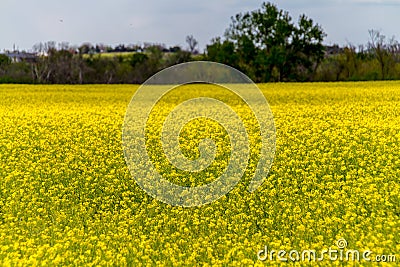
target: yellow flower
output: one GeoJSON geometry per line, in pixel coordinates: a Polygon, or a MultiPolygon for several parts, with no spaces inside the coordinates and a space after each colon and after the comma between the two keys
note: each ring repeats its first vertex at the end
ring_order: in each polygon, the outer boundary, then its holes
{"type": "MultiPolygon", "coordinates": [[[[210,138],[216,143],[216,158],[205,171],[188,175],[183,171],[173,167],[165,156],[159,141],[163,119],[181,100],[204,94],[217,96],[230,104],[245,122],[250,144],[250,157],[241,182],[225,196],[210,204],[194,208],[174,207],[163,203],[146,194],[133,179],[125,163],[121,140],[121,130],[126,108],[137,86],[123,85],[46,86],[42,85],[0,85],[0,263],[5,266],[154,266],[232,266],[277,264],[277,260],[261,262],[257,260],[257,252],[266,246],[269,250],[314,249],[318,251],[336,246],[338,238],[345,237],[348,249],[371,250],[374,254],[399,254],[400,248],[398,237],[400,226],[399,210],[400,182],[400,130],[398,120],[400,112],[400,82],[359,82],[355,83],[337,83],[265,84],[259,85],[267,99],[274,114],[277,133],[277,148],[273,166],[263,185],[253,193],[246,191],[250,178],[256,168],[260,140],[257,136],[256,121],[244,104],[233,96],[200,84],[190,85],[195,92],[182,91],[159,102],[148,123],[149,156],[158,170],[164,171],[169,181],[196,186],[208,183],[219,177],[229,163],[231,146],[229,138],[221,125],[206,119],[195,120],[182,129],[179,139],[182,154],[193,160],[200,156],[198,146],[201,139],[210,138]]],[[[146,176],[144,169],[138,176],[146,176]]]]}

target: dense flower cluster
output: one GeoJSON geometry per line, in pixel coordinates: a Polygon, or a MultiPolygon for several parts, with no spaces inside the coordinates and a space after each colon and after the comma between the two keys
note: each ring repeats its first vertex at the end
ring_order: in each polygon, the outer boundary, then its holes
{"type": "MultiPolygon", "coordinates": [[[[127,105],[136,86],[39,86],[5,85],[0,87],[0,265],[25,266],[31,265],[54,266],[138,265],[241,266],[267,264],[257,260],[257,252],[266,246],[276,249],[322,249],[335,246],[336,239],[345,238],[352,249],[371,250],[375,254],[400,254],[400,82],[395,82],[360,83],[299,84],[274,84],[260,85],[274,113],[277,132],[277,149],[274,164],[264,184],[254,193],[248,193],[246,179],[228,194],[211,204],[194,208],[173,207],[151,198],[134,182],[125,164],[121,143],[121,129],[127,105]]],[[[223,136],[223,131],[193,135],[186,128],[183,134],[195,139],[182,142],[183,152],[196,159],[198,137],[223,136]]],[[[226,156],[223,147],[218,147],[217,154],[226,161],[226,156]]],[[[214,177],[204,177],[206,182],[214,177]]],[[[196,183],[190,180],[181,183],[196,183]]]]}

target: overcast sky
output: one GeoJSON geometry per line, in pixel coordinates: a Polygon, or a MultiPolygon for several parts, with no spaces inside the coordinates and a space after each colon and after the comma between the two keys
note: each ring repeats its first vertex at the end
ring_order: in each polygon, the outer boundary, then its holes
{"type": "MultiPolygon", "coordinates": [[[[43,41],[54,41],[59,42],[66,41],[73,45],[77,45],[86,42],[116,45],[120,43],[133,44],[148,42],[164,43],[168,46],[179,45],[186,47],[185,37],[191,33],[199,42],[202,49],[213,37],[222,36],[230,21],[230,17],[240,12],[250,11],[259,8],[263,1],[249,0],[157,0],[70,0],[66,1],[58,0],[0,0],[0,49],[12,49],[14,44],[21,49],[31,49],[35,43],[43,41]]],[[[395,36],[399,41],[400,37],[400,0],[282,0],[273,2],[281,9],[287,10],[296,22],[299,15],[304,13],[322,26],[328,36],[325,40],[325,44],[365,44],[368,40],[368,29],[377,29],[387,36],[395,36]]]]}

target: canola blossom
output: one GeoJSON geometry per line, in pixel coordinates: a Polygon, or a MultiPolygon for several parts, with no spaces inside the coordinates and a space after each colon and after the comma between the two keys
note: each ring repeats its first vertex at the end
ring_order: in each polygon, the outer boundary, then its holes
{"type": "MultiPolygon", "coordinates": [[[[121,136],[125,112],[131,98],[138,86],[126,85],[0,85],[0,266],[239,266],[280,264],[278,261],[259,261],[256,253],[265,247],[280,250],[337,248],[336,240],[346,240],[346,246],[352,249],[372,251],[372,255],[393,254],[400,258],[400,82],[357,82],[344,83],[258,84],[268,102],[274,116],[276,131],[276,154],[271,168],[262,185],[252,193],[247,190],[259,160],[259,130],[247,106],[225,92],[200,84],[188,85],[202,94],[217,95],[226,100],[242,120],[248,134],[250,151],[248,163],[241,180],[231,191],[214,202],[198,207],[187,208],[168,205],[148,195],[133,179],[124,159],[121,136]]],[[[195,186],[210,183],[223,172],[229,162],[230,140],[220,122],[205,118],[190,121],[181,131],[178,142],[183,154],[194,161],[201,156],[201,139],[213,139],[215,157],[205,170],[190,175],[170,165],[161,145],[162,123],[181,100],[193,97],[192,89],[190,95],[172,94],[159,103],[159,111],[149,116],[146,132],[149,155],[155,167],[173,183],[188,186],[195,186]]],[[[340,261],[331,262],[311,262],[315,265],[343,265],[340,261]]],[[[372,266],[374,262],[360,262],[372,266]]],[[[309,262],[297,262],[301,265],[309,262]]]]}
{"type": "Polygon", "coordinates": [[[213,62],[197,61],[176,65],[158,72],[138,88],[127,109],[123,127],[123,145],[126,162],[133,178],[149,195],[170,205],[190,207],[203,205],[214,201],[226,194],[235,187],[243,176],[249,162],[254,163],[258,168],[250,168],[254,175],[249,186],[249,191],[253,192],[261,185],[268,174],[275,153],[276,137],[273,116],[263,93],[245,74],[229,66],[213,62]],[[196,186],[184,186],[171,182],[168,178],[175,179],[179,172],[184,180],[196,173],[198,178],[192,181],[198,181],[203,177],[214,178],[211,182],[196,186]],[[195,141],[195,136],[205,132],[211,133],[224,131],[221,136],[210,135],[198,140],[198,155],[189,153],[183,154],[181,148],[185,148],[185,140],[195,141]],[[216,147],[218,143],[228,158],[225,168],[220,168],[225,159],[216,156],[216,147]],[[215,159],[221,174],[214,173],[215,168],[208,168],[215,159]],[[258,139],[250,145],[248,132],[253,129],[252,135],[258,139]],[[258,161],[249,161],[251,155],[258,153],[258,161]],[[184,129],[193,136],[180,137],[184,129]],[[204,119],[220,125],[211,127],[204,119]],[[193,122],[203,121],[204,125],[193,126],[193,122]],[[228,138],[229,142],[220,142],[224,136],[228,138]],[[165,105],[168,98],[173,105],[165,105]],[[167,160],[160,160],[165,153],[167,160]],[[247,113],[243,113],[243,107],[247,107],[247,113]],[[252,118],[252,124],[244,124],[252,118]],[[171,110],[168,106],[177,106],[171,110]],[[157,146],[163,149],[156,150],[157,146]]]}

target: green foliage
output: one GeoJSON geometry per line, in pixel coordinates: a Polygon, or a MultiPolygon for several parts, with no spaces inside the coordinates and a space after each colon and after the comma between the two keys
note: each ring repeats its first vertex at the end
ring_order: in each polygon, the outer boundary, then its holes
{"type": "Polygon", "coordinates": [[[317,81],[349,81],[372,80],[391,80],[400,79],[400,62],[398,59],[398,53],[392,53],[389,57],[389,51],[381,52],[382,54],[386,54],[385,58],[378,56],[375,51],[371,49],[365,52],[361,47],[358,52],[354,46],[349,45],[349,46],[343,48],[341,52],[333,55],[327,55],[316,70],[314,80],[317,81]]]}
{"type": "Polygon", "coordinates": [[[212,44],[207,47],[207,55],[209,59],[236,67],[246,72],[257,82],[273,81],[304,80],[310,80],[313,72],[324,56],[324,48],[322,44],[325,34],[320,26],[304,15],[301,15],[297,25],[292,22],[292,19],[287,12],[280,10],[274,5],[270,3],[263,3],[261,9],[250,12],[240,13],[233,17],[230,27],[226,31],[225,36],[226,40],[222,41],[218,38],[214,39],[212,44]]]}
{"type": "Polygon", "coordinates": [[[0,55],[0,68],[4,67],[10,64],[11,64],[11,60],[7,55],[1,54],[0,55]]]}
{"type": "Polygon", "coordinates": [[[133,67],[138,66],[136,65],[143,64],[147,59],[148,61],[148,56],[146,54],[142,53],[134,53],[136,54],[132,54],[132,56],[130,58],[130,65],[133,67]]]}
{"type": "Polygon", "coordinates": [[[165,60],[166,64],[166,65],[171,66],[177,64],[188,62],[192,60],[192,55],[190,52],[181,50],[179,50],[174,53],[167,54],[167,56],[165,60]]]}
{"type": "Polygon", "coordinates": [[[220,38],[215,38],[217,39],[214,39],[212,44],[207,46],[207,57],[209,60],[229,65],[236,67],[237,61],[237,56],[233,42],[226,40],[222,43],[220,38]]]}

